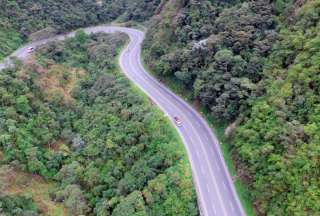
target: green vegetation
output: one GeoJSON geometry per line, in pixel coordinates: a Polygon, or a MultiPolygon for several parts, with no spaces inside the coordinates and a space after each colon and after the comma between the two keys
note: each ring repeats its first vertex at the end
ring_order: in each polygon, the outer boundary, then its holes
{"type": "Polygon", "coordinates": [[[47,28],[53,28],[53,31],[62,32],[81,27],[91,25],[113,21],[121,16],[124,21],[130,20],[143,21],[150,17],[155,11],[162,1],[158,0],[147,0],[143,1],[139,0],[134,0],[129,2],[125,0],[99,0],[95,1],[77,0],[67,1],[69,0],[56,1],[52,0],[42,1],[36,0],[22,1],[0,0],[0,17],[3,23],[8,23],[25,37],[37,31],[50,30],[47,28]]]}
{"type": "Polygon", "coordinates": [[[23,43],[23,39],[20,36],[16,31],[11,29],[11,30],[6,29],[5,27],[1,25],[1,22],[0,24],[0,60],[12,53],[15,50],[23,43]]]}
{"type": "Polygon", "coordinates": [[[115,20],[123,22],[131,20],[134,21],[144,21],[154,14],[161,3],[161,0],[133,0],[129,1],[125,0],[98,0],[94,1],[80,0],[64,0],[60,1],[50,0],[43,1],[35,0],[22,1],[0,0],[0,60],[15,50],[24,42],[31,40],[47,37],[51,35],[68,31],[87,26],[110,22],[115,20]]]}
{"type": "Polygon", "coordinates": [[[145,61],[157,77],[194,102],[219,131],[220,140],[228,145],[222,144],[222,148],[230,170],[232,166],[228,152],[231,152],[239,176],[249,189],[249,193],[236,182],[236,186],[240,197],[246,197],[247,214],[251,215],[248,201],[253,200],[256,215],[316,215],[320,214],[319,203],[319,176],[318,167],[319,129],[319,64],[319,22],[320,18],[319,1],[286,1],[278,0],[271,3],[267,1],[210,1],[194,2],[169,1],[165,7],[170,8],[152,19],[144,46],[145,61]],[[221,126],[234,121],[237,125],[226,141],[224,133],[220,131],[221,126]]]}
{"type": "MultiPolygon", "coordinates": [[[[272,1],[208,0],[200,1],[178,0],[150,0],[44,1],[20,1],[0,0],[0,60],[29,39],[35,39],[81,27],[114,21],[146,22],[149,26],[144,46],[144,60],[157,77],[195,104],[204,114],[216,130],[222,144],[222,149],[231,173],[238,176],[235,184],[248,214],[253,215],[250,204],[251,199],[257,215],[320,215],[319,157],[320,109],[319,51],[320,0],[278,0],[272,1]],[[230,123],[237,123],[228,137],[224,137],[224,127],[230,123]]],[[[148,101],[119,74],[115,62],[116,54],[126,39],[122,34],[116,38],[99,34],[89,37],[79,32],[77,37],[64,43],[54,43],[42,48],[31,65],[3,71],[0,77],[0,147],[5,163],[13,163],[23,170],[38,174],[48,180],[54,180],[59,184],[51,198],[56,205],[63,200],[70,214],[121,215],[197,215],[195,194],[192,188],[191,174],[182,145],[161,114],[148,105],[148,101]]],[[[5,212],[26,210],[32,213],[44,211],[36,200],[23,194],[1,194],[1,207],[5,212]]]]}
{"type": "Polygon", "coordinates": [[[33,203],[32,199],[24,196],[1,196],[0,199],[0,204],[1,208],[0,209],[0,213],[2,213],[6,215],[36,215],[38,214],[38,210],[37,206],[33,203]]]}
{"type": "Polygon", "coordinates": [[[231,3],[226,5],[219,2],[204,1],[200,3],[194,2],[184,5],[183,4],[176,6],[176,10],[166,11],[161,20],[151,25],[144,45],[146,52],[146,62],[156,73],[162,76],[173,76],[184,84],[192,93],[194,98],[200,100],[201,104],[207,108],[214,115],[225,121],[234,120],[240,112],[248,107],[249,99],[254,99],[262,77],[262,68],[265,57],[269,54],[272,45],[276,38],[272,16],[272,6],[266,1],[259,0],[241,3],[231,7],[231,3]],[[200,41],[203,39],[207,45],[203,46],[200,41]]]}
{"type": "Polygon", "coordinates": [[[119,48],[125,44],[128,36],[121,34],[112,36],[103,34],[89,36],[79,31],[75,38],[59,43],[51,43],[41,48],[30,65],[2,71],[0,75],[0,101],[1,107],[0,148],[3,153],[4,163],[13,163],[21,169],[39,175],[48,180],[55,180],[59,186],[51,195],[52,202],[63,203],[69,214],[76,215],[110,215],[117,216],[130,214],[135,215],[197,215],[196,197],[192,181],[191,172],[183,146],[168,120],[131,86],[129,82],[117,69],[115,61],[119,48]]]}
{"type": "MultiPolygon", "coordinates": [[[[178,80],[173,77],[166,77],[164,78],[157,74],[153,73],[153,75],[157,78],[174,92],[188,102],[192,106],[201,113],[201,114],[208,122],[214,133],[217,137],[220,143],[222,152],[227,166],[229,171],[231,175],[235,181],[235,186],[241,202],[244,208],[247,215],[254,215],[254,212],[252,204],[252,200],[249,193],[247,186],[240,180],[242,179],[237,178],[237,173],[235,165],[231,155],[233,150],[231,143],[230,145],[230,140],[225,138],[224,132],[226,127],[226,123],[222,123],[222,122],[214,118],[208,110],[204,107],[199,105],[198,101],[194,101],[191,92],[178,80]]],[[[148,69],[148,65],[143,65],[148,69]]],[[[149,69],[148,71],[153,71],[149,69]]]]}
{"type": "Polygon", "coordinates": [[[36,215],[31,212],[34,212],[45,215],[54,216],[62,216],[67,215],[67,211],[62,204],[53,202],[50,197],[50,193],[57,189],[57,185],[52,182],[48,182],[38,175],[27,173],[7,165],[2,165],[0,168],[0,185],[1,189],[0,196],[0,202],[2,210],[0,213],[5,213],[5,215],[24,215],[20,212],[29,212],[25,214],[26,215],[36,215]]]}
{"type": "Polygon", "coordinates": [[[261,213],[267,212],[272,215],[316,215],[320,213],[319,155],[320,109],[319,105],[320,99],[320,93],[319,89],[320,83],[320,37],[319,33],[320,19],[320,1],[310,1],[301,8],[296,6],[292,12],[294,16],[279,27],[281,41],[276,44],[264,70],[266,94],[253,103],[250,115],[246,117],[238,130],[235,139],[235,144],[245,170],[251,178],[250,184],[255,202],[258,206],[257,210],[261,213]]]}

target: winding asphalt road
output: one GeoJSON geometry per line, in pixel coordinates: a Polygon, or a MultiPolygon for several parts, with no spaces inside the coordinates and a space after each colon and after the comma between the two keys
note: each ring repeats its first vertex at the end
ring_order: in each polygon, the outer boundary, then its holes
{"type": "MultiPolygon", "coordinates": [[[[108,33],[123,32],[129,35],[130,39],[130,43],[123,51],[118,62],[126,76],[145,92],[162,110],[170,119],[176,128],[184,142],[192,168],[194,180],[198,197],[201,214],[207,216],[244,216],[245,214],[235,190],[234,185],[230,176],[222,155],[219,143],[217,139],[208,125],[200,115],[189,105],[148,74],[141,62],[141,44],[144,38],[144,33],[135,29],[121,27],[103,26],[84,28],[85,33],[92,33],[103,32],[108,33]],[[182,122],[182,127],[175,126],[173,116],[178,116],[182,122]]],[[[73,37],[76,34],[74,32],[64,35],[56,36],[51,38],[30,43],[14,52],[10,57],[16,57],[24,61],[28,56],[27,48],[31,46],[36,47],[51,41],[59,40],[63,40],[69,37],[73,37]]],[[[0,64],[0,70],[12,65],[9,57],[0,64]]]]}

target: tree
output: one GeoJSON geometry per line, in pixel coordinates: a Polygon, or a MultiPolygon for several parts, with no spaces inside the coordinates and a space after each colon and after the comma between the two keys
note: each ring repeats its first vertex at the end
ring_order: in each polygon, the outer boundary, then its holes
{"type": "Polygon", "coordinates": [[[66,186],[66,187],[63,192],[64,200],[64,204],[69,210],[72,215],[83,215],[87,214],[90,210],[86,202],[83,192],[78,185],[71,184],[71,185],[66,186]]]}
{"type": "Polygon", "coordinates": [[[21,113],[23,114],[27,114],[31,109],[30,105],[29,107],[29,102],[26,96],[19,96],[16,100],[16,110],[21,113]]]}
{"type": "Polygon", "coordinates": [[[137,191],[134,191],[126,197],[122,199],[118,205],[117,205],[112,214],[112,216],[124,216],[128,215],[139,216],[147,216],[147,214],[145,206],[141,192],[137,191]]]}

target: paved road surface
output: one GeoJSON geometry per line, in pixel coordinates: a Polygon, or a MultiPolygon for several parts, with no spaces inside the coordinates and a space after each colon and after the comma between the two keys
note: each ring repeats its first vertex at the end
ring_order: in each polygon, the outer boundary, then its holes
{"type": "MultiPolygon", "coordinates": [[[[182,138],[188,153],[189,160],[191,164],[202,216],[244,216],[245,214],[235,190],[234,186],[224,161],[220,148],[218,140],[212,132],[210,128],[200,115],[190,106],[147,73],[141,63],[141,44],[144,38],[144,33],[135,29],[118,27],[102,26],[85,28],[84,30],[88,33],[104,32],[111,33],[119,31],[126,33],[130,36],[130,43],[123,51],[120,57],[119,62],[122,70],[128,78],[144,91],[168,116],[174,125],[173,117],[178,116],[182,121],[182,126],[176,128],[182,138]]],[[[19,49],[11,55],[24,60],[28,57],[27,48],[30,46],[36,47],[47,42],[55,40],[64,40],[65,38],[74,36],[74,32],[64,35],[31,43],[26,46],[19,49]]],[[[10,59],[5,59],[0,65],[0,70],[11,65],[10,59]]]]}

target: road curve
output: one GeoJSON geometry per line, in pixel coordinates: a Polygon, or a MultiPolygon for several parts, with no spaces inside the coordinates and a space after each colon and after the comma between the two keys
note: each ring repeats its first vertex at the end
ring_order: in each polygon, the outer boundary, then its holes
{"type": "MultiPolygon", "coordinates": [[[[98,26],[82,29],[87,33],[105,32],[106,33],[123,32],[129,35],[130,41],[127,47],[123,50],[119,59],[120,66],[125,75],[148,95],[170,119],[175,126],[181,137],[187,150],[188,156],[192,167],[193,175],[199,202],[199,207],[202,215],[209,216],[244,216],[245,214],[236,192],[231,178],[223,158],[219,143],[211,129],[202,117],[189,105],[180,98],[174,94],[150,75],[144,68],[141,62],[141,44],[144,39],[144,33],[138,30],[129,28],[108,26],[98,26]],[[174,124],[173,117],[178,116],[182,121],[182,126],[178,127],[174,124]]],[[[14,52],[11,56],[5,59],[0,65],[0,70],[10,66],[11,62],[10,57],[16,57],[24,61],[28,56],[27,48],[30,46],[37,47],[51,41],[62,40],[75,36],[75,31],[67,34],[54,37],[30,43],[14,52]]]]}

